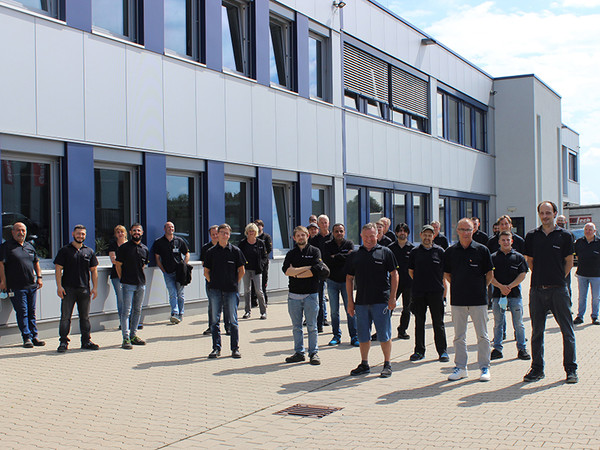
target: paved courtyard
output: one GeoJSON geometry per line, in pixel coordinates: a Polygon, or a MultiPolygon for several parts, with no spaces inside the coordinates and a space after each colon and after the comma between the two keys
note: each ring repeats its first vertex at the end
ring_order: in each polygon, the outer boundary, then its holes
{"type": "MultiPolygon", "coordinates": [[[[376,344],[371,351],[372,374],[361,377],[349,377],[349,371],[359,363],[359,349],[350,346],[345,328],[342,346],[328,347],[330,332],[318,336],[322,366],[283,363],[285,357],[292,353],[291,328],[284,295],[273,296],[266,322],[258,319],[257,309],[250,320],[240,320],[242,360],[230,358],[229,339],[225,335],[223,357],[208,361],[212,338],[201,335],[207,324],[205,314],[190,316],[177,326],[163,322],[147,323],[140,334],[149,344],[129,351],[120,348],[120,332],[115,329],[93,333],[91,338],[103,348],[97,352],[79,350],[79,336],[74,336],[67,354],[57,354],[58,337],[49,337],[46,348],[24,349],[18,345],[0,346],[0,447],[5,448],[203,448],[226,447],[253,448],[526,448],[600,448],[600,415],[598,411],[600,362],[599,340],[600,326],[591,326],[589,318],[576,328],[580,383],[571,386],[564,383],[561,335],[554,319],[548,321],[546,339],[546,379],[529,385],[521,382],[530,362],[518,360],[510,323],[503,359],[492,362],[490,383],[478,382],[474,330],[469,326],[470,378],[456,382],[445,381],[453,366],[452,327],[446,314],[451,363],[438,363],[431,330],[428,326],[426,359],[412,364],[408,359],[414,348],[412,321],[409,341],[394,340],[392,358],[393,376],[387,380],[378,377],[381,367],[381,351],[376,344]],[[322,405],[343,408],[323,418],[276,415],[277,411],[296,404],[322,405]]],[[[526,329],[530,337],[530,325],[527,312],[526,329]]]]}

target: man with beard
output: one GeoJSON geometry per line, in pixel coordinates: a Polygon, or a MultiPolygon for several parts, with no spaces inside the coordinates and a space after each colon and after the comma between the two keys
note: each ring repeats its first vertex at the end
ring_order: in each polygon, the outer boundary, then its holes
{"type": "Polygon", "coordinates": [[[396,232],[397,240],[388,247],[393,253],[396,259],[398,265],[399,283],[396,295],[396,301],[402,294],[402,311],[398,328],[398,339],[409,340],[409,335],[405,332],[408,328],[410,320],[410,312],[412,279],[409,274],[409,255],[415,247],[414,244],[408,241],[408,237],[410,233],[410,229],[405,222],[396,226],[396,232]]]}
{"type": "MultiPolygon", "coordinates": [[[[507,215],[503,215],[498,219],[497,223],[499,228],[499,232],[505,231],[509,232],[511,233],[513,242],[512,247],[517,252],[522,254],[524,250],[524,239],[515,233],[512,232],[512,219],[507,215]]],[[[499,238],[499,233],[497,233],[489,239],[486,245],[492,254],[496,252],[500,249],[499,238]]]]}
{"type": "Polygon", "coordinates": [[[472,217],[471,219],[474,225],[474,231],[472,236],[472,240],[483,245],[486,245],[489,239],[488,235],[480,229],[480,221],[478,217],[472,217]]]}
{"type": "Polygon", "coordinates": [[[433,244],[437,245],[443,248],[444,250],[448,248],[449,245],[448,240],[445,235],[441,232],[441,223],[438,221],[432,221],[431,224],[434,230],[434,237],[433,244]]]}
{"type": "Polygon", "coordinates": [[[86,237],[86,228],[82,225],[76,225],[72,233],[73,241],[59,250],[54,260],[55,268],[55,276],[57,287],[57,293],[61,300],[61,316],[59,328],[60,342],[57,352],[63,353],[67,350],[69,340],[68,336],[71,326],[71,319],[74,305],[77,304],[79,318],[81,338],[81,349],[98,350],[99,346],[91,341],[90,333],[91,327],[89,319],[90,303],[97,295],[98,276],[97,271],[98,262],[93,250],[83,244],[86,237]],[[92,288],[90,292],[90,273],[91,274],[92,288]]]}

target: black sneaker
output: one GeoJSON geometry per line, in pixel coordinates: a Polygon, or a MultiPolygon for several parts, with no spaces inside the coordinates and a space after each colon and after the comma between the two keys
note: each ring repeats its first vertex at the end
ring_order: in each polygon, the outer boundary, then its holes
{"type": "Polygon", "coordinates": [[[491,360],[502,359],[503,357],[503,356],[502,352],[496,349],[493,349],[491,353],[490,358],[491,360]]]}
{"type": "Polygon", "coordinates": [[[371,341],[377,341],[377,333],[373,333],[371,337],[371,341]]]}
{"type": "Polygon", "coordinates": [[[310,355],[310,364],[313,365],[320,365],[321,363],[320,359],[317,353],[314,353],[310,355]]]}
{"type": "Polygon", "coordinates": [[[526,382],[535,382],[540,380],[544,378],[545,376],[543,371],[531,368],[529,372],[524,376],[523,381],[526,382]]]}
{"type": "Polygon", "coordinates": [[[583,319],[579,317],[577,317],[573,320],[573,324],[578,325],[578,324],[582,324],[583,323],[583,319]]]}
{"type": "Polygon", "coordinates": [[[208,356],[208,358],[213,359],[219,357],[221,353],[220,350],[221,349],[213,349],[208,356]]]}
{"type": "Polygon", "coordinates": [[[306,358],[305,357],[304,353],[300,353],[296,352],[291,356],[286,358],[285,361],[287,363],[292,363],[305,361],[306,358]]]}
{"type": "Polygon", "coordinates": [[[366,374],[370,374],[370,367],[368,364],[364,364],[361,362],[355,369],[351,370],[350,375],[355,376],[366,374]]]}
{"type": "Polygon", "coordinates": [[[65,342],[61,342],[57,350],[58,353],[62,353],[66,352],[68,348],[68,344],[65,342]]]}
{"type": "Polygon", "coordinates": [[[570,370],[572,371],[568,371],[566,376],[566,380],[565,380],[567,384],[573,384],[578,383],[579,380],[578,377],[576,370],[570,370]]]}
{"type": "Polygon", "coordinates": [[[33,345],[37,347],[45,346],[46,344],[46,342],[37,338],[33,338],[32,341],[33,345]]]}
{"type": "Polygon", "coordinates": [[[238,359],[241,358],[241,354],[239,349],[236,349],[232,351],[232,358],[238,359]]]}
{"type": "Polygon", "coordinates": [[[521,349],[518,351],[518,355],[517,358],[523,360],[530,360],[531,358],[526,349],[521,349]]]}
{"type": "Polygon", "coordinates": [[[387,378],[391,377],[392,373],[392,370],[391,365],[384,365],[384,366],[380,374],[380,377],[383,378],[387,378]]]}
{"type": "Polygon", "coordinates": [[[405,332],[407,331],[401,331],[399,328],[398,331],[398,339],[406,340],[410,339],[410,336],[405,332]]]}
{"type": "Polygon", "coordinates": [[[326,319],[324,319],[323,324],[325,326],[330,326],[330,324],[328,320],[326,319]]]}
{"type": "Polygon", "coordinates": [[[424,359],[424,354],[417,352],[416,352],[410,356],[410,361],[418,361],[424,359]]]}
{"type": "Polygon", "coordinates": [[[594,319],[592,319],[592,324],[595,325],[600,325],[600,321],[596,318],[594,319]]]}
{"type": "Polygon", "coordinates": [[[91,341],[89,341],[81,345],[81,349],[90,350],[99,350],[100,346],[96,344],[91,341]]]}
{"type": "Polygon", "coordinates": [[[212,333],[210,327],[206,329],[203,333],[203,335],[211,335],[212,333]]]}
{"type": "Polygon", "coordinates": [[[32,343],[31,339],[26,339],[23,344],[23,347],[26,348],[33,348],[34,346],[33,341],[32,343]]]}

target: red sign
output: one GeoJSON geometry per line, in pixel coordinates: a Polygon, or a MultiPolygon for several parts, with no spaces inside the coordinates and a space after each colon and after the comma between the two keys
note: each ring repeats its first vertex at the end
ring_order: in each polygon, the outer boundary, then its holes
{"type": "Polygon", "coordinates": [[[587,223],[592,222],[592,216],[570,216],[569,218],[569,222],[570,226],[573,226],[584,225],[587,223]]]}

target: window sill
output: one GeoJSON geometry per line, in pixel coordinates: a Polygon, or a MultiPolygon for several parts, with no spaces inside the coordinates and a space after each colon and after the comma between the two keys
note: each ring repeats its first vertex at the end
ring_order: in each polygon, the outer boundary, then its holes
{"type": "Polygon", "coordinates": [[[278,84],[272,83],[271,82],[270,87],[278,91],[294,95],[295,96],[299,96],[299,94],[285,87],[278,84]]]}
{"type": "Polygon", "coordinates": [[[223,68],[222,72],[233,77],[250,82],[256,84],[257,82],[256,80],[238,72],[232,71],[228,69],[224,68],[223,68]]]}
{"type": "Polygon", "coordinates": [[[325,100],[322,99],[318,97],[310,97],[309,99],[317,103],[321,104],[325,106],[333,107],[334,106],[332,102],[325,100]]]}
{"type": "Polygon", "coordinates": [[[187,57],[170,51],[166,49],[165,48],[164,55],[167,57],[174,59],[178,61],[189,63],[193,65],[201,67],[206,68],[206,65],[203,63],[193,59],[191,57],[187,57]]]}
{"type": "Polygon", "coordinates": [[[23,13],[37,18],[46,20],[53,23],[62,25],[66,25],[66,22],[46,14],[36,12],[36,11],[15,5],[14,4],[6,3],[0,1],[0,7],[4,7],[4,8],[23,13]]]}
{"type": "Polygon", "coordinates": [[[135,47],[140,49],[144,49],[144,46],[133,41],[129,40],[124,37],[119,37],[115,35],[96,29],[92,29],[92,34],[98,36],[112,40],[117,42],[135,47]]]}

